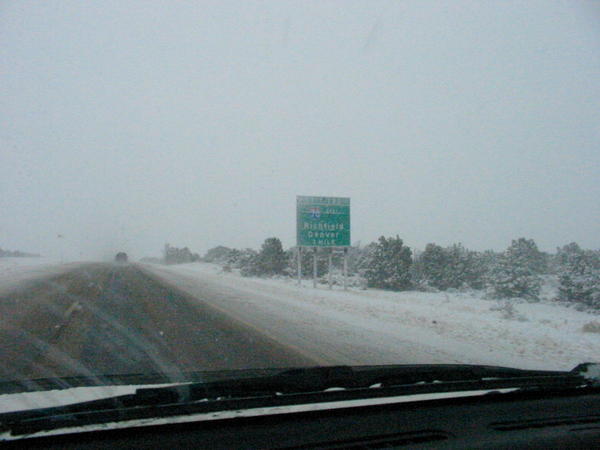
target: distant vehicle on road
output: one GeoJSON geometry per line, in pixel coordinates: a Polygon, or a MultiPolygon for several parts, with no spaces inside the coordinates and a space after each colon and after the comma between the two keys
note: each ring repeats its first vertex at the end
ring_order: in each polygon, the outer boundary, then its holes
{"type": "Polygon", "coordinates": [[[115,259],[116,262],[127,262],[128,258],[127,254],[124,252],[120,252],[116,254],[115,259]]]}

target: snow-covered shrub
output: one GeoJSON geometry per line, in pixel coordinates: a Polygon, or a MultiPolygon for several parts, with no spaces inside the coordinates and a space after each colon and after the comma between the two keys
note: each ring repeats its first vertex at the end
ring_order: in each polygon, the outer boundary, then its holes
{"type": "Polygon", "coordinates": [[[557,251],[559,287],[559,299],[564,301],[575,302],[588,307],[596,309],[600,309],[600,256],[598,252],[582,250],[576,243],[571,243],[563,247],[557,251]]]}
{"type": "Polygon", "coordinates": [[[491,269],[488,275],[488,283],[492,289],[493,296],[500,298],[509,298],[518,297],[533,300],[538,300],[541,287],[541,279],[540,274],[543,267],[540,262],[544,260],[535,243],[532,239],[519,238],[518,240],[513,240],[511,244],[508,248],[498,259],[497,263],[491,269]]]}
{"type": "Polygon", "coordinates": [[[231,250],[228,257],[226,264],[231,266],[232,268],[236,268],[240,269],[249,265],[257,255],[258,253],[254,250],[250,248],[240,250],[236,249],[231,250]]]}
{"type": "Polygon", "coordinates": [[[423,252],[416,257],[413,272],[413,277],[415,281],[419,280],[423,284],[443,291],[449,289],[459,289],[467,287],[478,289],[483,288],[483,276],[485,272],[485,267],[479,263],[476,252],[469,251],[460,244],[455,244],[446,248],[430,243],[423,252]]]}
{"type": "Polygon", "coordinates": [[[373,258],[378,244],[375,242],[373,242],[361,248],[359,247],[356,252],[352,255],[351,262],[349,260],[349,267],[350,273],[354,273],[365,278],[366,280],[365,274],[368,269],[371,262],[373,258]]]}
{"type": "Polygon", "coordinates": [[[245,277],[256,276],[262,276],[263,274],[260,267],[258,253],[256,252],[255,254],[250,256],[240,268],[240,274],[245,277]]]}
{"type": "Polygon", "coordinates": [[[489,309],[492,311],[498,311],[502,313],[502,319],[523,321],[527,321],[527,319],[524,315],[517,313],[516,309],[512,303],[507,301],[494,305],[489,309]]]}
{"type": "Polygon", "coordinates": [[[163,260],[165,264],[179,264],[186,263],[195,262],[200,260],[200,256],[196,253],[191,252],[188,247],[181,248],[173,247],[167,243],[164,247],[163,252],[163,260]]]}
{"type": "Polygon", "coordinates": [[[600,322],[596,321],[586,323],[582,328],[582,331],[585,332],[596,333],[600,333],[600,322]]]}
{"type": "Polygon", "coordinates": [[[381,236],[375,246],[372,254],[366,264],[365,277],[369,287],[393,290],[409,290],[412,286],[410,268],[412,263],[411,252],[410,248],[404,245],[399,236],[388,238],[381,236]]]}
{"type": "Polygon", "coordinates": [[[262,245],[260,252],[247,252],[245,262],[240,268],[240,274],[243,276],[267,276],[280,275],[284,274],[288,264],[288,259],[286,254],[283,250],[281,242],[277,237],[267,238],[262,245]]]}
{"type": "MultiPolygon", "coordinates": [[[[349,275],[346,280],[346,284],[348,288],[367,289],[367,280],[360,276],[355,274],[356,275],[349,275]]],[[[344,286],[344,279],[343,274],[339,271],[333,271],[332,274],[332,286],[344,286]]],[[[329,276],[326,274],[318,279],[318,283],[324,285],[328,285],[329,281],[329,276]]]]}
{"type": "MultiPolygon", "coordinates": [[[[301,268],[302,278],[312,278],[313,274],[313,257],[314,253],[312,248],[303,248],[301,255],[301,268]]],[[[290,276],[295,278],[297,275],[297,248],[291,248],[286,251],[287,265],[285,272],[290,276]]],[[[328,267],[328,258],[327,249],[317,249],[317,277],[322,277],[327,273],[328,267]]]]}
{"type": "Polygon", "coordinates": [[[347,264],[348,274],[357,274],[359,269],[359,265],[360,261],[364,258],[365,253],[368,251],[367,247],[362,247],[359,241],[347,249],[347,264]]]}
{"type": "MultiPolygon", "coordinates": [[[[302,252],[302,273],[304,277],[312,278],[314,270],[314,257],[315,253],[313,249],[304,249],[302,252]]],[[[326,249],[317,249],[316,253],[317,261],[317,277],[323,276],[327,273],[328,269],[328,255],[326,249]]]]}
{"type": "Polygon", "coordinates": [[[206,253],[202,259],[203,261],[213,263],[222,264],[226,263],[232,250],[227,247],[219,245],[219,246],[209,249],[206,253]]]}

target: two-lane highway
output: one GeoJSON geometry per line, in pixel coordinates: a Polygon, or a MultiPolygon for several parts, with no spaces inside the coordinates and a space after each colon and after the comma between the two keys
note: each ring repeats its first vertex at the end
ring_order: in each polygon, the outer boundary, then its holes
{"type": "Polygon", "coordinates": [[[128,374],[164,372],[300,366],[315,365],[315,361],[270,339],[255,329],[237,321],[221,311],[162,282],[132,265],[108,264],[88,264],[67,273],[47,279],[0,297],[0,380],[34,379],[58,376],[128,374]]]}

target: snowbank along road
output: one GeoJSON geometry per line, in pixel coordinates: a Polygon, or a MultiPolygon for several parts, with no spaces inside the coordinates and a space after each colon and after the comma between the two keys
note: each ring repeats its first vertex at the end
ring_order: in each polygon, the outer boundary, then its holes
{"type": "Polygon", "coordinates": [[[591,312],[578,311],[554,301],[551,288],[539,303],[516,299],[509,303],[487,298],[484,292],[395,292],[355,288],[345,291],[338,287],[330,291],[323,285],[314,290],[310,281],[304,286],[297,286],[294,280],[287,278],[273,279],[245,278],[234,272],[226,273],[218,266],[206,262],[176,265],[143,265],[144,269],[176,285],[193,296],[201,298],[232,315],[252,324],[278,341],[301,349],[325,364],[392,364],[447,363],[488,364],[534,369],[568,370],[585,361],[596,361],[600,352],[600,334],[586,331],[593,324],[600,324],[599,316],[591,312]]]}

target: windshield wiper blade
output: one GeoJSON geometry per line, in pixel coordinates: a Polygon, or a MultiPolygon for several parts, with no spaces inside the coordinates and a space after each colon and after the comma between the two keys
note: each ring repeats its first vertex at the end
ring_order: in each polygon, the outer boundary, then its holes
{"type": "Polygon", "coordinates": [[[197,382],[205,382],[226,379],[269,376],[280,372],[284,369],[238,369],[232,370],[153,372],[119,374],[85,375],[39,378],[35,379],[16,379],[0,381],[0,395],[30,392],[36,392],[52,390],[61,390],[84,387],[171,384],[197,382]]]}
{"type": "Polygon", "coordinates": [[[491,391],[506,388],[513,388],[521,390],[556,391],[600,385],[600,378],[585,376],[600,372],[600,364],[585,363],[570,371],[549,371],[516,369],[495,366],[459,365],[408,365],[386,366],[343,366],[304,368],[284,370],[274,375],[197,383],[184,383],[172,386],[149,388],[138,388],[135,393],[69,405],[29,411],[0,414],[0,431],[10,431],[14,434],[22,434],[61,427],[75,426],[154,417],[163,417],[224,410],[311,403],[444,392],[477,391],[491,391]]]}
{"type": "Polygon", "coordinates": [[[386,388],[394,386],[435,383],[501,381],[508,381],[515,385],[523,384],[532,385],[550,384],[579,385],[584,381],[580,372],[585,365],[581,365],[572,371],[560,371],[530,370],[493,366],[455,364],[457,365],[396,365],[374,366],[343,366],[302,368],[285,370],[271,376],[217,381],[208,383],[196,383],[177,386],[141,388],[136,391],[137,399],[151,401],[184,401],[244,395],[255,395],[279,393],[284,394],[319,392],[332,388],[357,389],[375,386],[386,388]]]}

